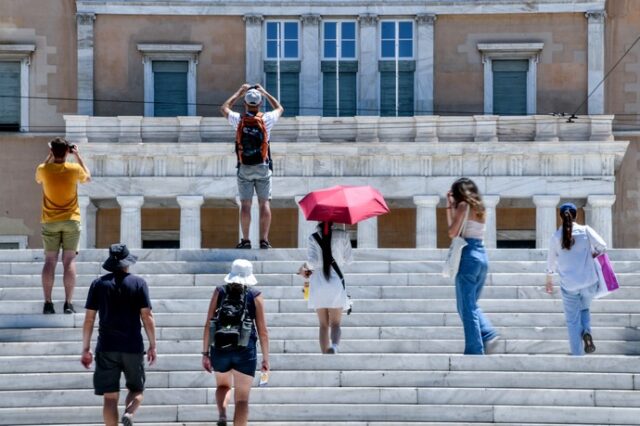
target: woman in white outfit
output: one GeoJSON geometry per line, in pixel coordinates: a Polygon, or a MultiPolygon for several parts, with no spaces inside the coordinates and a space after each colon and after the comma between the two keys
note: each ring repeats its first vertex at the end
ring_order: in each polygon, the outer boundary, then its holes
{"type": "Polygon", "coordinates": [[[319,342],[322,353],[333,354],[337,353],[341,335],[341,330],[340,326],[342,313],[348,302],[347,294],[343,280],[332,263],[333,260],[341,272],[344,266],[352,262],[352,252],[350,239],[344,230],[333,228],[332,223],[319,222],[316,233],[309,236],[307,268],[303,269],[303,274],[310,278],[310,283],[308,307],[316,310],[319,321],[319,342]]]}

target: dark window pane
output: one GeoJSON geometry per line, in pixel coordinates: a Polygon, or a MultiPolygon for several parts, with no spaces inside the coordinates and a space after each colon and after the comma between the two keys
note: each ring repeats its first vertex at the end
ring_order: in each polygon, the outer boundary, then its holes
{"type": "Polygon", "coordinates": [[[21,108],[20,75],[21,67],[20,62],[0,62],[0,130],[11,131],[15,131],[19,130],[21,116],[20,118],[21,108]]]}
{"type": "MultiPolygon", "coordinates": [[[[290,116],[288,117],[299,115],[299,73],[295,72],[280,72],[280,92],[279,101],[284,106],[285,110],[284,116],[290,116]]],[[[269,72],[270,73],[266,73],[266,89],[275,96],[277,96],[277,74],[269,72]]],[[[270,110],[269,105],[266,110],[270,110]]]]}
{"type": "Polygon", "coordinates": [[[336,23],[334,22],[325,22],[324,27],[324,36],[325,40],[330,39],[336,39],[336,23]]]}
{"type": "Polygon", "coordinates": [[[384,39],[394,39],[395,37],[395,22],[382,22],[381,27],[381,38],[384,39]]]}
{"type": "Polygon", "coordinates": [[[270,58],[277,58],[277,42],[275,41],[268,41],[267,44],[267,57],[270,58]]]}
{"type": "Polygon", "coordinates": [[[298,42],[296,41],[285,41],[284,44],[284,57],[287,58],[296,58],[298,55],[298,42]]]}
{"type": "Polygon", "coordinates": [[[279,23],[275,22],[271,22],[267,23],[267,39],[275,40],[277,37],[278,27],[279,23]]]}
{"type": "Polygon", "coordinates": [[[355,40],[355,22],[343,22],[342,25],[342,39],[346,39],[355,40]]]}
{"type": "Polygon", "coordinates": [[[381,54],[383,58],[394,58],[395,56],[395,45],[394,41],[390,41],[384,40],[382,42],[381,50],[381,54]]]}
{"type": "Polygon", "coordinates": [[[402,39],[412,39],[413,37],[413,26],[411,22],[400,22],[399,25],[399,38],[402,39]]]}
{"type": "Polygon", "coordinates": [[[355,41],[343,41],[342,46],[342,58],[347,58],[351,59],[355,58],[356,55],[355,50],[355,41]]]}
{"type": "Polygon", "coordinates": [[[399,43],[399,57],[405,58],[409,58],[413,56],[413,52],[412,49],[413,45],[412,41],[408,40],[401,40],[399,43]]]}
{"type": "Polygon", "coordinates": [[[293,39],[297,40],[298,36],[298,27],[297,23],[291,22],[286,22],[284,25],[284,33],[285,39],[293,39]]]}
{"type": "Polygon", "coordinates": [[[335,41],[331,40],[333,41],[325,41],[324,44],[324,54],[325,58],[335,58],[336,56],[336,46],[335,41]]]}
{"type": "Polygon", "coordinates": [[[184,61],[153,61],[152,66],[154,74],[154,116],[159,117],[165,117],[184,116],[188,114],[187,103],[187,76],[188,62],[184,61]]]}
{"type": "Polygon", "coordinates": [[[492,60],[493,70],[493,113],[500,115],[527,115],[527,81],[528,60],[492,60]]]}

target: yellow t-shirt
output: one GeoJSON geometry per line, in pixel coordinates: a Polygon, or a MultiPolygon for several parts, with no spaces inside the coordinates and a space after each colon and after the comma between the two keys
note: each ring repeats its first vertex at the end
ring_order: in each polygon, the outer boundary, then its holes
{"type": "Polygon", "coordinates": [[[80,221],[80,209],[78,204],[77,187],[78,182],[83,183],[88,180],[88,176],[82,167],[77,163],[55,163],[41,164],[37,167],[35,176],[36,182],[42,184],[43,190],[42,212],[41,219],[41,223],[47,223],[71,220],[80,221]]]}

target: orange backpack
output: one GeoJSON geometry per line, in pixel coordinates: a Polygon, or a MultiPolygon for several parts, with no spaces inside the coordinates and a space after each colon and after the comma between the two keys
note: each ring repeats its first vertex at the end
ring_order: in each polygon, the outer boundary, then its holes
{"type": "Polygon", "coordinates": [[[269,163],[269,144],[267,132],[262,112],[258,112],[256,115],[248,114],[243,114],[238,125],[236,135],[236,152],[239,164],[252,165],[269,163]]]}

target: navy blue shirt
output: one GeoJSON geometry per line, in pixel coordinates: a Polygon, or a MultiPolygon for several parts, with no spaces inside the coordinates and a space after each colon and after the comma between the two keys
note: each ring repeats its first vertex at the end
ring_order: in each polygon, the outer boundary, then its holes
{"type": "Polygon", "coordinates": [[[96,352],[111,352],[144,353],[144,346],[141,331],[141,315],[140,310],[144,308],[151,308],[147,284],[142,278],[132,274],[121,275],[117,277],[113,274],[107,274],[97,279],[92,283],[88,293],[85,309],[98,311],[99,317],[99,331],[96,352]]]}

